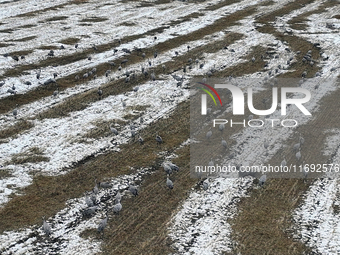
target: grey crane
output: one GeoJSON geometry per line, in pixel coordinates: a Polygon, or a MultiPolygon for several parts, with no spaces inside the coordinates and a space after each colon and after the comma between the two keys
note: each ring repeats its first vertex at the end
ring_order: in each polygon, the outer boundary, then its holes
{"type": "Polygon", "coordinates": [[[172,173],[172,169],[168,163],[163,163],[163,167],[165,172],[167,173],[165,174],[171,175],[172,173]]]}
{"type": "Polygon", "coordinates": [[[97,210],[98,206],[94,206],[86,208],[82,211],[82,212],[84,216],[92,216],[95,212],[97,210]]]}
{"type": "Polygon", "coordinates": [[[252,57],[251,61],[252,59],[252,62],[255,62],[255,57],[252,57]]]}
{"type": "Polygon", "coordinates": [[[88,207],[90,207],[94,206],[94,204],[91,198],[86,194],[85,195],[85,203],[86,203],[88,207]]]}
{"type": "Polygon", "coordinates": [[[136,131],[135,130],[131,130],[131,139],[132,137],[134,142],[135,141],[136,131]]]}
{"type": "Polygon", "coordinates": [[[141,111],[140,116],[140,123],[141,125],[144,121],[142,114],[143,114],[141,111]]]}
{"type": "Polygon", "coordinates": [[[128,61],[128,59],[125,59],[121,61],[121,65],[123,65],[124,64],[125,66],[128,61]]]}
{"type": "Polygon", "coordinates": [[[98,88],[97,95],[98,93],[99,98],[102,98],[103,92],[101,88],[98,88]]]}
{"type": "Polygon", "coordinates": [[[159,146],[162,142],[163,144],[163,141],[161,137],[161,135],[160,137],[157,133],[156,136],[156,141],[159,146]]]}
{"type": "Polygon", "coordinates": [[[119,214],[119,213],[122,209],[122,204],[119,202],[113,206],[113,211],[115,214],[119,214]]]}
{"type": "Polygon", "coordinates": [[[300,143],[296,143],[295,145],[294,143],[293,149],[294,151],[298,151],[300,149],[301,145],[300,143]]]}
{"type": "Polygon", "coordinates": [[[95,205],[97,201],[96,194],[94,193],[92,193],[90,197],[90,198],[92,201],[94,205],[95,205]]]}
{"type": "Polygon", "coordinates": [[[126,106],[126,103],[123,99],[122,97],[121,100],[123,108],[127,107],[126,106]]]}
{"type": "Polygon", "coordinates": [[[264,144],[264,148],[267,150],[269,146],[269,144],[267,139],[265,139],[264,144]]]}
{"type": "Polygon", "coordinates": [[[281,161],[281,166],[285,167],[287,164],[285,157],[284,158],[282,162],[281,161]]]}
{"type": "Polygon", "coordinates": [[[167,187],[171,190],[172,190],[174,186],[173,187],[173,182],[168,178],[170,177],[167,177],[166,184],[167,187]]]}
{"type": "Polygon", "coordinates": [[[308,171],[305,169],[307,169],[305,165],[305,161],[303,161],[302,165],[303,169],[302,169],[304,180],[305,181],[307,179],[308,175],[308,171]]]}
{"type": "Polygon", "coordinates": [[[156,77],[154,72],[152,72],[150,77],[151,77],[152,80],[155,81],[156,77]]]}
{"type": "Polygon", "coordinates": [[[49,224],[45,221],[45,215],[43,218],[43,227],[42,225],[43,230],[48,237],[51,233],[51,228],[49,224]]]}
{"type": "Polygon", "coordinates": [[[108,217],[106,214],[106,218],[103,219],[99,224],[97,229],[99,233],[102,233],[104,230],[107,224],[108,217]]]}
{"type": "MultiPolygon", "coordinates": [[[[115,66],[115,62],[109,61],[108,64],[110,65],[110,69],[113,69],[111,68],[115,66]]],[[[95,68],[94,67],[94,69],[95,69],[95,68]]]]}
{"type": "Polygon", "coordinates": [[[122,197],[120,192],[118,191],[116,195],[114,200],[116,205],[118,203],[120,202],[122,197]]]}
{"type": "Polygon", "coordinates": [[[11,89],[8,89],[7,92],[8,93],[15,95],[16,93],[16,91],[11,89]]]}
{"type": "Polygon", "coordinates": [[[209,186],[209,184],[205,181],[203,181],[202,185],[204,190],[207,190],[209,186]]]}
{"type": "Polygon", "coordinates": [[[107,69],[109,70],[106,70],[105,75],[107,77],[110,75],[111,71],[112,70],[107,69]]]}
{"type": "Polygon", "coordinates": [[[57,96],[59,92],[59,88],[58,88],[53,92],[53,96],[56,97],[57,96]]]}
{"type": "Polygon", "coordinates": [[[224,148],[227,149],[227,143],[222,137],[222,139],[221,143],[224,148]]]}
{"type": "Polygon", "coordinates": [[[12,111],[14,112],[12,112],[15,119],[17,118],[18,112],[17,108],[18,104],[16,104],[16,108],[12,111]]]}
{"type": "Polygon", "coordinates": [[[206,134],[206,138],[209,139],[210,139],[211,135],[212,137],[212,132],[210,129],[206,134]]]}
{"type": "Polygon", "coordinates": [[[145,53],[142,53],[142,58],[144,59],[146,57],[145,53]]]}
{"type": "Polygon", "coordinates": [[[112,188],[113,184],[112,184],[109,182],[99,182],[99,187],[106,189],[112,188]]]}
{"type": "Polygon", "coordinates": [[[299,162],[301,158],[301,152],[299,148],[299,151],[296,153],[296,157],[299,162]]]}
{"type": "Polygon", "coordinates": [[[142,146],[144,143],[144,141],[142,137],[140,136],[139,135],[138,141],[142,146]]]}
{"type": "Polygon", "coordinates": [[[116,128],[112,126],[114,125],[113,122],[110,126],[110,128],[111,132],[115,135],[118,135],[118,132],[116,128]]]}
{"type": "Polygon", "coordinates": [[[158,55],[157,51],[155,51],[154,53],[154,57],[155,59],[158,55]]]}
{"type": "Polygon", "coordinates": [[[300,136],[299,140],[301,145],[303,145],[305,141],[305,140],[300,134],[300,136]]]}
{"type": "Polygon", "coordinates": [[[177,165],[170,162],[168,164],[172,170],[178,172],[179,171],[179,167],[177,165]]]}
{"type": "Polygon", "coordinates": [[[97,181],[97,179],[95,179],[95,187],[93,189],[93,193],[97,195],[99,192],[97,181]]]}
{"type": "Polygon", "coordinates": [[[261,176],[259,180],[259,185],[262,187],[265,183],[267,179],[267,175],[265,174],[261,176]]]}
{"type": "Polygon", "coordinates": [[[138,190],[136,186],[130,184],[129,187],[129,191],[135,196],[139,195],[138,194],[138,190]]]}

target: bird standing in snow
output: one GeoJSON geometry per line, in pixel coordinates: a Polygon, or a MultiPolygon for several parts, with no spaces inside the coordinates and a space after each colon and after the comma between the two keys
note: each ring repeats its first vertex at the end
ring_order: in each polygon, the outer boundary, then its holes
{"type": "Polygon", "coordinates": [[[107,224],[108,217],[106,214],[106,218],[103,219],[99,224],[97,229],[99,233],[103,233],[104,230],[107,224]]]}
{"type": "Polygon", "coordinates": [[[167,187],[171,190],[173,189],[173,182],[167,177],[166,183],[167,187]]]}
{"type": "Polygon", "coordinates": [[[42,225],[43,230],[48,237],[51,233],[51,228],[47,222],[45,220],[45,215],[43,218],[43,227],[42,225]]]}

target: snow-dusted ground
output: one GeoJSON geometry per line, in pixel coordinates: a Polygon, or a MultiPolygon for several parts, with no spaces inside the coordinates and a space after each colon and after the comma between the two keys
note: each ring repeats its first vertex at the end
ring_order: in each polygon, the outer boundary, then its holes
{"type": "Polygon", "coordinates": [[[40,226],[34,226],[30,229],[26,229],[21,231],[7,231],[0,236],[1,241],[0,246],[0,250],[1,254],[78,254],[94,254],[100,251],[100,240],[92,240],[90,241],[79,236],[85,229],[96,229],[99,223],[105,216],[107,212],[113,212],[113,199],[102,202],[108,197],[114,197],[118,191],[121,193],[122,197],[131,195],[127,189],[130,183],[140,181],[142,176],[147,173],[151,173],[149,169],[140,169],[137,174],[124,176],[116,178],[110,181],[112,188],[108,190],[101,189],[97,196],[97,200],[96,204],[97,208],[95,214],[91,217],[84,217],[83,210],[87,208],[84,197],[72,199],[66,202],[67,207],[59,212],[53,217],[46,220],[51,227],[52,233],[48,238],[40,226]]]}
{"type": "MultiPolygon", "coordinates": [[[[218,184],[213,188],[229,187],[221,190],[214,204],[209,201],[214,195],[200,191],[192,193],[179,212],[174,218],[174,222],[170,228],[172,232],[171,236],[175,242],[174,246],[179,254],[219,254],[223,251],[230,251],[232,242],[225,238],[230,232],[230,226],[224,222],[229,218],[233,218],[237,211],[233,211],[233,204],[229,205],[230,198],[224,200],[223,196],[230,196],[230,191],[235,193],[234,199],[247,194],[237,191],[227,185],[236,184],[242,186],[236,179],[222,179],[218,178],[218,184]],[[230,211],[231,213],[222,216],[215,211],[230,211]],[[219,242],[218,236],[224,237],[224,242],[219,242]],[[194,224],[190,224],[190,219],[195,219],[194,224]],[[205,215],[197,220],[198,215],[205,215]],[[222,222],[221,226],[216,222],[222,222]]],[[[297,226],[302,226],[302,241],[323,254],[339,254],[338,244],[340,232],[338,215],[333,213],[332,204],[339,205],[339,200],[335,199],[338,187],[336,186],[337,180],[319,182],[312,186],[312,190],[306,199],[305,206],[299,209],[297,213],[297,226]],[[309,225],[316,224],[318,228],[313,231],[309,225]],[[321,202],[316,202],[315,197],[321,202]],[[329,235],[329,231],[335,234],[329,235]],[[316,216],[318,221],[314,222],[316,216]]],[[[225,160],[223,156],[213,161],[221,165],[236,165],[241,163],[245,165],[260,165],[270,159],[287,139],[293,134],[294,129],[274,129],[268,126],[266,128],[260,129],[244,128],[241,133],[235,135],[231,138],[236,140],[236,145],[231,148],[231,153],[237,156],[231,160],[225,160]],[[269,153],[264,149],[263,143],[269,137],[269,153]]],[[[331,68],[339,68],[339,51],[336,46],[336,42],[340,39],[338,35],[330,34],[325,41],[320,35],[310,35],[304,32],[303,37],[314,43],[319,43],[331,60],[318,63],[322,68],[322,76],[311,79],[303,83],[301,87],[313,92],[313,96],[306,107],[313,115],[318,109],[320,99],[339,88],[336,79],[339,74],[338,69],[331,72],[331,68]],[[314,90],[315,84],[320,84],[318,89],[314,90]]],[[[271,119],[295,119],[300,124],[306,124],[311,118],[302,117],[299,110],[290,107],[287,115],[283,118],[280,114],[280,109],[271,115],[271,119]]],[[[273,25],[284,33],[288,27],[287,21],[301,12],[297,11],[296,13],[284,16],[273,25]]],[[[339,138],[335,134],[325,150],[339,148],[339,138]]],[[[287,55],[281,47],[280,57],[277,63],[270,62],[269,69],[282,63],[287,55]]],[[[315,9],[320,3],[304,7],[304,11],[315,9]]],[[[261,82],[254,82],[258,93],[261,89],[261,82]]],[[[310,22],[310,30],[314,31],[316,23],[310,22]]],[[[318,23],[325,25],[326,21],[317,17],[318,23]]],[[[328,17],[334,15],[333,9],[330,13],[321,15],[328,17]]],[[[251,74],[249,78],[258,78],[260,74],[251,74]]],[[[232,109],[230,105],[225,111],[229,113],[232,109]]],[[[255,33],[249,25],[247,31],[255,33]]],[[[236,82],[238,86],[242,88],[242,83],[236,82]]],[[[214,118],[223,118],[222,114],[214,118]]],[[[340,163],[340,159],[333,161],[340,163]]],[[[250,83],[246,83],[248,88],[250,83]]],[[[242,23],[246,23],[243,19],[242,23]]]]}
{"type": "Polygon", "coordinates": [[[340,254],[340,221],[339,217],[340,209],[340,181],[339,177],[340,167],[340,152],[339,129],[329,131],[330,135],[331,134],[325,146],[325,155],[335,155],[331,161],[334,165],[333,173],[327,173],[325,178],[317,180],[315,182],[310,188],[304,198],[301,206],[295,210],[294,215],[295,227],[296,233],[295,238],[299,238],[314,250],[322,254],[340,254]],[[334,172],[337,167],[338,171],[334,172]]]}
{"type": "MultiPolygon", "coordinates": [[[[59,41],[68,38],[79,38],[79,46],[76,50],[73,45],[65,45],[65,50],[55,50],[55,56],[66,56],[86,49],[131,35],[141,34],[195,12],[200,12],[204,15],[170,27],[157,34],[157,41],[151,36],[143,36],[130,42],[122,42],[116,55],[111,51],[91,54],[92,61],[84,60],[55,67],[49,66],[41,69],[40,83],[51,77],[54,72],[58,72],[58,78],[79,72],[83,73],[102,63],[115,60],[125,55],[120,49],[126,48],[131,50],[135,47],[157,49],[157,44],[197,30],[210,24],[222,17],[262,2],[261,0],[246,0],[211,11],[201,10],[220,1],[214,0],[197,3],[184,3],[180,1],[146,7],[137,7],[140,3],[133,1],[90,1],[78,5],[61,0],[44,2],[36,0],[0,3],[0,30],[17,29],[12,33],[0,33],[4,38],[3,43],[15,44],[0,48],[0,55],[21,50],[34,50],[18,63],[11,58],[0,56],[0,75],[9,69],[21,64],[36,64],[47,56],[48,51],[39,49],[40,45],[60,46],[59,41]],[[41,10],[61,4],[56,10],[46,10],[34,16],[16,16],[25,12],[41,10]],[[96,17],[104,18],[103,22],[94,22],[89,26],[81,26],[81,19],[96,17]],[[36,37],[27,41],[14,41],[31,36],[36,37]],[[61,16],[67,17],[61,20],[45,21],[61,16]],[[130,22],[130,26],[120,25],[125,22],[130,22]]],[[[169,75],[161,75],[162,80],[150,81],[139,85],[138,91],[108,97],[90,104],[84,110],[70,113],[70,116],[56,119],[33,120],[34,127],[15,138],[10,137],[0,145],[0,169],[9,170],[12,176],[0,180],[0,204],[4,205],[15,190],[30,184],[32,180],[31,172],[39,170],[43,174],[53,175],[64,174],[67,167],[87,156],[100,153],[107,150],[119,150],[119,145],[130,140],[129,122],[119,127],[119,135],[114,138],[90,139],[84,137],[85,143],[80,140],[99,121],[110,121],[123,118],[127,113],[140,114],[126,109],[130,106],[148,106],[141,114],[144,119],[143,125],[136,119],[137,132],[141,131],[150,123],[171,113],[178,103],[188,99],[189,91],[183,86],[177,88],[177,82],[169,75]],[[7,165],[13,156],[38,147],[50,161],[17,165],[7,165]],[[121,98],[126,102],[127,107],[123,108],[121,98]]],[[[192,190],[189,197],[179,209],[169,227],[170,235],[179,254],[220,254],[224,251],[231,251],[232,240],[228,237],[232,230],[227,221],[237,214],[237,203],[251,185],[252,179],[229,179],[218,178],[209,180],[209,190],[192,190]]],[[[102,202],[93,218],[83,220],[81,212],[85,206],[84,197],[70,199],[65,208],[47,221],[51,224],[53,232],[51,238],[56,242],[51,242],[44,236],[40,226],[33,226],[29,229],[7,232],[0,235],[0,253],[5,254],[93,254],[100,251],[100,240],[84,240],[78,235],[84,230],[96,227],[105,214],[102,202]]],[[[269,59],[267,70],[273,70],[279,65],[286,67],[287,60],[295,55],[285,50],[287,45],[268,34],[259,33],[255,28],[254,19],[260,13],[276,10],[290,0],[275,0],[273,5],[261,6],[255,14],[240,20],[239,24],[189,43],[192,49],[221,39],[230,31],[244,34],[245,38],[229,46],[235,53],[222,49],[214,53],[203,53],[205,66],[201,69],[196,65],[185,74],[185,86],[193,76],[205,74],[212,68],[219,70],[244,62],[241,58],[247,54],[253,46],[272,44],[280,58],[269,59]]],[[[318,181],[312,186],[304,204],[296,212],[296,220],[301,227],[300,232],[303,241],[317,251],[336,254],[340,233],[339,222],[333,208],[338,205],[338,179],[318,181]]],[[[294,34],[314,43],[318,42],[329,59],[316,64],[322,68],[322,75],[303,83],[302,87],[314,92],[307,108],[313,115],[318,109],[320,100],[339,87],[334,82],[340,71],[339,48],[340,35],[330,30],[323,34],[326,22],[332,22],[339,29],[339,20],[329,18],[339,13],[339,6],[324,13],[312,15],[308,31],[292,30],[294,34]],[[323,84],[318,89],[314,89],[315,83],[323,84]]],[[[248,128],[230,138],[238,141],[231,149],[237,157],[222,163],[258,165],[269,160],[286,140],[292,135],[293,131],[267,128],[255,131],[248,128]],[[262,145],[269,133],[270,152],[267,156],[262,145]]],[[[105,77],[98,78],[64,91],[56,97],[47,97],[19,108],[18,119],[28,119],[73,96],[97,87],[110,81],[105,77]]],[[[18,77],[5,78],[5,85],[0,88],[0,99],[8,96],[7,89],[15,85],[18,93],[25,93],[40,85],[35,76],[37,70],[32,69],[18,77]],[[31,86],[23,85],[26,80],[33,81],[31,86]]],[[[322,1],[318,1],[277,19],[273,25],[281,32],[289,28],[288,21],[297,15],[317,8],[322,1]]],[[[134,176],[122,176],[110,181],[114,184],[112,193],[126,189],[128,181],[140,179],[148,170],[144,169],[134,176]]],[[[162,53],[153,61],[153,65],[160,65],[172,59],[176,50],[181,55],[187,52],[186,44],[162,53]]],[[[0,115],[0,131],[16,123],[11,112],[0,115]]],[[[256,73],[245,76],[251,79],[257,78],[256,91],[260,93],[267,73],[256,73]]],[[[297,119],[300,125],[307,123],[312,118],[301,118],[298,111],[291,109],[286,117],[297,119]]],[[[339,139],[331,139],[324,151],[330,152],[339,145],[339,139]]],[[[148,66],[145,61],[128,66],[129,71],[139,72],[141,65],[148,66]]],[[[110,73],[110,79],[122,77],[122,71],[110,73]]],[[[271,117],[282,119],[277,110],[271,117]]],[[[182,76],[183,72],[179,71],[173,74],[182,76]]],[[[340,155],[333,160],[340,162],[340,155]]]]}
{"type": "Polygon", "coordinates": [[[218,178],[205,181],[210,185],[206,191],[202,190],[198,191],[193,190],[188,198],[184,203],[180,211],[174,216],[172,224],[170,228],[171,232],[170,236],[174,241],[174,247],[178,254],[192,254],[213,255],[232,250],[233,243],[227,237],[231,235],[232,230],[228,220],[237,214],[237,204],[240,198],[246,195],[247,189],[252,186],[253,178],[251,177],[239,179],[230,179],[218,178]]]}

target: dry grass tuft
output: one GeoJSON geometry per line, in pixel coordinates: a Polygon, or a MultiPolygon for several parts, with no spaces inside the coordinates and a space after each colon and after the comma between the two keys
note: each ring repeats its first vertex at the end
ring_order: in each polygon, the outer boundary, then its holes
{"type": "Polygon", "coordinates": [[[119,26],[134,26],[137,24],[133,22],[123,22],[118,25],[119,26]]]}
{"type": "Polygon", "coordinates": [[[66,16],[54,16],[56,17],[52,17],[45,20],[45,22],[50,22],[54,21],[65,20],[69,18],[66,16]]]}
{"type": "Polygon", "coordinates": [[[59,41],[59,43],[64,44],[70,45],[74,45],[80,41],[80,39],[78,38],[71,38],[73,37],[65,39],[59,41]]]}
{"type": "Polygon", "coordinates": [[[33,50],[24,50],[20,51],[15,51],[10,53],[10,56],[18,55],[17,56],[27,55],[33,52],[33,50]]]}
{"type": "Polygon", "coordinates": [[[50,159],[47,157],[42,154],[44,154],[40,149],[36,147],[33,147],[28,150],[28,151],[20,153],[14,154],[9,162],[6,162],[5,165],[16,165],[28,163],[33,163],[44,162],[42,161],[48,162],[50,159]]]}
{"type": "Polygon", "coordinates": [[[11,33],[15,31],[12,29],[2,29],[4,30],[0,30],[0,33],[11,33]]]}
{"type": "Polygon", "coordinates": [[[7,169],[0,169],[0,180],[7,178],[12,177],[11,171],[7,169]]]}
{"type": "Polygon", "coordinates": [[[21,39],[11,40],[14,42],[23,42],[32,40],[36,38],[36,36],[28,36],[30,37],[19,38],[21,39]]]}
{"type": "MultiPolygon", "coordinates": [[[[52,45],[43,45],[41,46],[37,49],[46,50],[55,50],[59,49],[59,47],[52,45]]],[[[51,58],[46,58],[49,59],[53,59],[51,58]]]]}
{"type": "Polygon", "coordinates": [[[4,47],[13,46],[14,44],[0,43],[0,48],[4,47]]]}
{"type": "Polygon", "coordinates": [[[85,18],[79,21],[82,22],[91,22],[89,23],[94,22],[102,22],[108,20],[108,18],[100,17],[88,17],[90,18],[85,18]]]}
{"type": "MultiPolygon", "coordinates": [[[[17,123],[10,127],[1,131],[0,134],[0,139],[1,139],[5,139],[21,133],[33,127],[34,126],[32,123],[32,122],[25,120],[21,120],[17,122],[17,123]]],[[[1,140],[0,140],[0,144],[1,144],[1,140]]]]}

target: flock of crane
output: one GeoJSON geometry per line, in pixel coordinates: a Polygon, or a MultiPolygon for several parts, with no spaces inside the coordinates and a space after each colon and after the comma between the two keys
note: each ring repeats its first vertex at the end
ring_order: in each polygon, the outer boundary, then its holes
{"type": "MultiPolygon", "coordinates": [[[[99,193],[99,188],[106,189],[110,189],[114,186],[109,182],[97,182],[97,178],[95,181],[95,185],[91,192],[85,192],[85,200],[86,208],[82,210],[83,217],[90,217],[94,215],[98,208],[98,201],[97,197],[99,193]]],[[[170,175],[174,172],[179,172],[179,167],[175,164],[169,161],[165,161],[162,165],[167,176],[165,185],[166,184],[167,188],[171,191],[174,187],[173,181],[170,179],[170,175]]],[[[118,215],[123,208],[121,203],[122,195],[119,190],[117,190],[113,200],[114,204],[112,208],[113,213],[118,215]]],[[[103,233],[108,221],[108,212],[106,212],[106,217],[99,222],[97,229],[98,233],[103,233]]],[[[48,237],[52,234],[51,227],[46,221],[44,216],[42,228],[44,232],[48,237]]],[[[133,183],[129,183],[128,191],[135,197],[138,196],[139,192],[137,187],[133,183]]],[[[163,144],[163,139],[157,133],[155,139],[158,145],[163,144]]],[[[114,135],[118,135],[117,129],[113,127],[113,123],[109,126],[111,130],[114,135]]],[[[205,191],[208,188],[207,183],[203,185],[205,191]]],[[[140,136],[140,138],[139,142],[144,141],[140,136]]],[[[106,201],[109,199],[105,199],[106,201]]],[[[100,200],[103,201],[103,199],[100,200]]]]}

